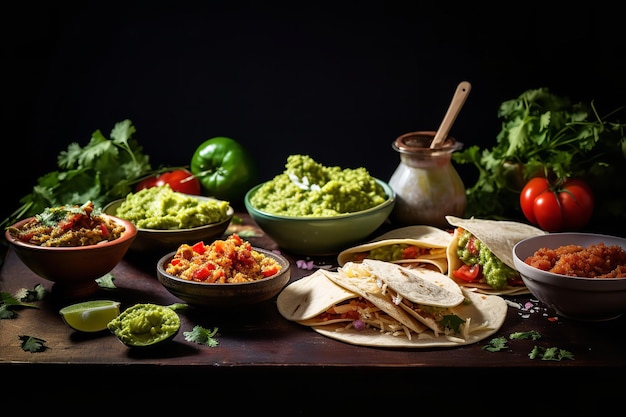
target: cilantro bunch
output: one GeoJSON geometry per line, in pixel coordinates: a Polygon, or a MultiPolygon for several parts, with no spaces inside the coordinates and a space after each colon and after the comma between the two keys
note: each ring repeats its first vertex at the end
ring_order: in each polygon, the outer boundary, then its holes
{"type": "Polygon", "coordinates": [[[44,211],[48,207],[54,207],[64,205],[82,205],[88,201],[92,201],[96,207],[102,207],[113,200],[124,197],[133,190],[133,185],[152,171],[148,156],[143,154],[143,148],[131,137],[136,131],[130,120],[123,120],[115,125],[110,134],[110,139],[106,138],[99,129],[93,133],[89,143],[83,147],[76,143],[72,143],[57,156],[57,163],[59,170],[48,173],[40,177],[30,193],[19,200],[21,206],[0,224],[4,227],[22,218],[29,217],[44,211]]]}
{"type": "Polygon", "coordinates": [[[598,114],[595,104],[573,103],[568,98],[555,95],[546,88],[527,90],[517,98],[503,102],[499,108],[498,117],[502,119],[502,129],[496,138],[497,142],[491,149],[482,149],[476,144],[452,155],[453,161],[459,164],[472,164],[478,169],[478,177],[475,184],[467,188],[467,216],[486,218],[514,218],[523,219],[519,202],[519,195],[525,183],[533,177],[541,175],[560,180],[577,177],[585,180],[593,189],[596,201],[602,201],[597,206],[594,218],[617,221],[626,219],[626,199],[623,198],[626,186],[620,179],[626,174],[626,139],[624,135],[626,124],[617,120],[622,107],[602,116],[598,114]]]}

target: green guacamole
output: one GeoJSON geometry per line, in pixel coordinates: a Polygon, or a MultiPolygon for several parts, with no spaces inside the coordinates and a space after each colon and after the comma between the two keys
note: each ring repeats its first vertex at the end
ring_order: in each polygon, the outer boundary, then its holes
{"type": "Polygon", "coordinates": [[[479,255],[474,255],[467,247],[469,241],[472,236],[470,232],[464,230],[459,237],[457,253],[461,261],[470,266],[478,264],[481,266],[482,272],[486,283],[494,289],[500,290],[506,287],[509,279],[513,279],[517,276],[517,272],[499,259],[478,239],[474,239],[474,244],[479,255]]]}
{"type": "Polygon", "coordinates": [[[319,217],[332,216],[360,211],[376,206],[388,200],[384,190],[369,173],[365,168],[361,167],[354,169],[324,166],[314,160],[310,156],[302,155],[290,155],[287,160],[285,171],[264,184],[251,196],[250,203],[259,210],[270,213],[287,216],[304,216],[319,217]]]}
{"type": "Polygon", "coordinates": [[[187,229],[219,222],[226,219],[229,206],[229,202],[221,200],[203,200],[184,194],[172,191],[171,186],[167,185],[148,188],[129,194],[116,211],[116,216],[130,221],[139,228],[164,230],[187,229]]]}
{"type": "Polygon", "coordinates": [[[147,346],[173,338],[178,332],[180,328],[180,318],[174,310],[169,307],[146,303],[147,304],[137,304],[127,309],[114,319],[108,323],[107,327],[112,332],[125,344],[129,346],[147,346]]]}

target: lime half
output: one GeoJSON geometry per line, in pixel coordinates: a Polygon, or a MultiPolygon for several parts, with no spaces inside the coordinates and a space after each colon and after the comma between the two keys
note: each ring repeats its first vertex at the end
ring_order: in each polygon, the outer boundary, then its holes
{"type": "Polygon", "coordinates": [[[84,332],[99,332],[107,329],[107,324],[120,314],[120,302],[108,300],[93,300],[70,305],[62,308],[59,312],[66,324],[74,330],[84,332]]]}

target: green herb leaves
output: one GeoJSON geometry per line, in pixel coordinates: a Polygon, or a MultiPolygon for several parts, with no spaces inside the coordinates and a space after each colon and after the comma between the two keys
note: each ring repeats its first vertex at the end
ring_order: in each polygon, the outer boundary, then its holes
{"type": "Polygon", "coordinates": [[[467,187],[467,216],[490,218],[520,217],[519,194],[526,181],[535,176],[544,175],[561,181],[574,177],[582,178],[590,184],[598,200],[607,203],[598,209],[595,217],[607,219],[626,219],[626,203],[622,197],[626,191],[626,185],[616,184],[615,178],[622,178],[626,173],[626,139],[624,135],[626,123],[618,121],[619,112],[626,108],[621,107],[603,116],[599,114],[595,104],[572,103],[568,98],[555,95],[546,88],[525,91],[517,98],[503,102],[498,111],[498,117],[502,119],[502,129],[496,138],[496,145],[489,149],[480,149],[476,144],[452,155],[453,161],[460,164],[473,164],[478,170],[478,179],[474,185],[467,187]]]}
{"type": "Polygon", "coordinates": [[[125,196],[133,190],[133,184],[152,170],[147,155],[142,154],[142,149],[132,137],[136,130],[129,119],[115,124],[108,140],[98,129],[93,133],[89,143],[83,147],[76,143],[72,143],[57,156],[57,164],[60,170],[47,173],[39,178],[31,193],[20,199],[21,206],[0,224],[4,226],[9,225],[22,218],[31,216],[43,212],[45,208],[66,205],[81,205],[88,201],[92,201],[96,207],[103,207],[106,203],[125,196]]]}
{"type": "Polygon", "coordinates": [[[183,333],[186,341],[193,342],[206,345],[210,347],[214,347],[218,346],[219,342],[215,337],[217,335],[218,329],[216,326],[212,331],[198,325],[193,327],[192,331],[183,333]]]}
{"type": "MultiPolygon", "coordinates": [[[[574,355],[569,351],[555,347],[546,347],[535,345],[528,355],[530,359],[534,359],[558,361],[565,359],[574,360],[574,355]]],[[[491,352],[498,352],[509,348],[507,338],[503,336],[499,336],[490,340],[488,344],[483,346],[482,349],[491,352]]],[[[526,332],[514,332],[509,335],[509,340],[517,340],[530,339],[534,341],[538,340],[542,337],[540,333],[534,330],[526,332]]]]}

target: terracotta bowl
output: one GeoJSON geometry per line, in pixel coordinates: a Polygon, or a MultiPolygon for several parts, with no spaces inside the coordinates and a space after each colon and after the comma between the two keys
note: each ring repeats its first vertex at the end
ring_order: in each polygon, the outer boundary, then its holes
{"type": "MultiPolygon", "coordinates": [[[[234,215],[234,209],[230,206],[227,213],[227,218],[219,222],[187,229],[165,230],[141,228],[137,228],[137,237],[129,249],[134,253],[145,252],[161,254],[177,249],[182,243],[194,243],[200,241],[208,243],[222,236],[227,230],[234,215]]],[[[107,204],[103,209],[103,212],[110,215],[115,215],[117,208],[126,200],[120,199],[107,204]]],[[[214,198],[201,196],[193,196],[200,200],[211,200],[214,198]]]]}
{"type": "Polygon", "coordinates": [[[268,300],[276,296],[289,281],[291,274],[289,261],[281,255],[265,249],[254,247],[254,250],[266,256],[274,258],[282,267],[279,273],[267,278],[251,282],[241,283],[205,283],[185,280],[169,274],[165,271],[168,264],[177,252],[175,251],[164,256],[157,262],[157,277],[160,283],[172,294],[192,306],[208,308],[238,308],[257,304],[268,300]]]}
{"type": "MultiPolygon", "coordinates": [[[[44,247],[28,243],[15,239],[7,229],[5,233],[5,238],[12,247],[19,258],[32,272],[45,279],[55,283],[52,291],[65,298],[76,299],[88,297],[99,289],[96,279],[101,277],[112,271],[117,264],[121,261],[137,235],[137,229],[132,223],[116,217],[102,214],[115,222],[124,226],[126,230],[118,239],[94,245],[71,247],[44,247]]],[[[32,219],[32,217],[16,222],[12,227],[19,228],[32,219]]]]}
{"type": "Polygon", "coordinates": [[[626,239],[618,237],[599,234],[567,232],[565,233],[553,233],[527,238],[517,243],[513,248],[513,259],[516,268],[520,273],[525,284],[534,296],[547,305],[551,307],[561,316],[582,321],[602,321],[614,319],[623,315],[626,311],[626,278],[591,278],[575,277],[548,272],[526,264],[524,260],[541,248],[555,249],[562,246],[573,244],[585,247],[602,242],[607,246],[618,245],[626,250],[626,239]]]}

